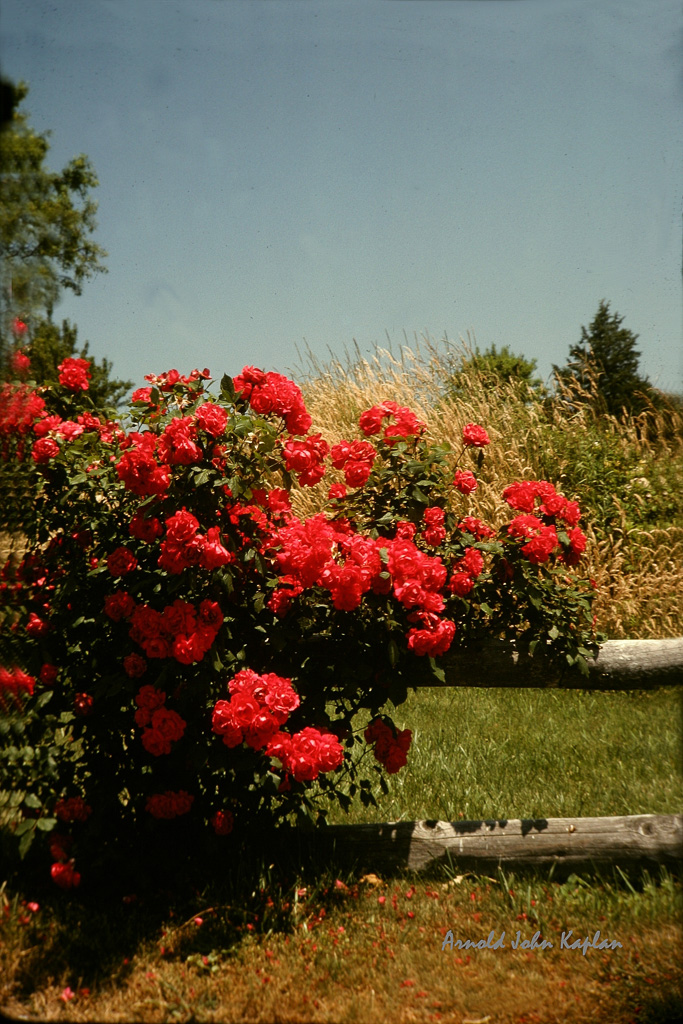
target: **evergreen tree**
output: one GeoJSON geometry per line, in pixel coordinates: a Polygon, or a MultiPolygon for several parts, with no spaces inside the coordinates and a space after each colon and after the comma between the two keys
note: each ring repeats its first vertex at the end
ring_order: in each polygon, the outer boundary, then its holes
{"type": "Polygon", "coordinates": [[[12,305],[16,315],[25,320],[33,314],[47,313],[48,319],[63,290],[68,289],[79,295],[86,279],[105,270],[102,259],[107,253],[89,237],[96,227],[95,216],[97,206],[89,192],[99,184],[88,158],[83,154],[74,158],[59,172],[50,171],[45,165],[49,147],[49,133],[38,133],[29,125],[28,116],[20,107],[28,93],[28,87],[22,82],[15,87],[13,117],[0,135],[0,240],[6,289],[2,301],[12,305]]]}
{"type": "Polygon", "coordinates": [[[601,299],[596,316],[588,328],[582,326],[580,343],[570,347],[570,358],[564,368],[553,367],[557,383],[570,388],[575,401],[589,401],[594,405],[596,412],[619,416],[625,411],[630,414],[637,414],[657,402],[658,394],[646,378],[639,374],[640,353],[636,349],[637,335],[621,326],[625,317],[610,312],[609,303],[601,299]]]}

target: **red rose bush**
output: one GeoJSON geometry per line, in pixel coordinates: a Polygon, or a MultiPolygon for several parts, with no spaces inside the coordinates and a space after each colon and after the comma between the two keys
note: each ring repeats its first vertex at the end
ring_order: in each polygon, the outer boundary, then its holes
{"type": "Polygon", "coordinates": [[[444,678],[438,660],[456,645],[496,636],[533,648],[541,642],[568,663],[583,666],[591,636],[590,587],[574,572],[586,545],[578,507],[545,481],[513,481],[501,495],[502,522],[495,527],[469,515],[468,498],[483,482],[459,463],[476,451],[478,466],[491,440],[482,425],[464,424],[460,451],[429,441],[428,427],[411,410],[388,400],[361,413],[357,436],[331,444],[314,428],[299,388],[285,377],[249,366],[212,393],[209,370],[153,375],[133,395],[126,420],[101,419],[88,405],[88,360],[61,363],[58,383],[39,392],[24,381],[5,385],[0,395],[0,453],[8,470],[20,463],[32,482],[36,505],[22,564],[5,566],[1,585],[0,756],[9,786],[24,794],[13,828],[23,855],[36,835],[48,836],[55,884],[71,889],[87,876],[87,857],[117,839],[181,826],[223,838],[245,833],[257,823],[323,818],[328,799],[373,801],[371,781],[399,771],[409,761],[411,732],[397,730],[385,708],[402,703],[416,676],[444,678]],[[292,496],[327,479],[328,499],[322,510],[303,519],[294,512],[292,496]]]}

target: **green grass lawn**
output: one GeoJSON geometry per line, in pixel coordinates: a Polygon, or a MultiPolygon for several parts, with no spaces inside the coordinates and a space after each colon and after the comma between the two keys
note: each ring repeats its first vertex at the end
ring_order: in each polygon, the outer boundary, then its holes
{"type": "Polygon", "coordinates": [[[348,817],[336,808],[329,818],[335,823],[430,819],[440,820],[548,817],[583,817],[651,813],[680,813],[683,809],[683,701],[677,688],[622,693],[519,689],[429,688],[414,691],[394,714],[396,726],[414,730],[408,766],[389,779],[389,796],[378,794],[379,808],[354,806],[348,817]]]}
{"type": "MultiPolygon", "coordinates": [[[[580,874],[558,881],[542,870],[487,877],[457,874],[457,864],[431,867],[425,874],[359,875],[323,861],[278,863],[282,849],[244,850],[232,835],[219,862],[192,865],[192,874],[171,890],[129,892],[56,892],[49,882],[33,887],[15,883],[0,889],[0,1006],[24,1019],[88,1021],[385,1021],[494,1021],[503,1024],[669,1022],[680,1018],[681,885],[669,872],[580,874]],[[560,948],[563,930],[583,939],[597,931],[621,945],[608,953],[590,950],[587,956],[560,948]],[[506,949],[469,951],[441,949],[449,930],[457,937],[477,941],[506,932],[506,949]],[[539,932],[554,948],[530,952],[510,947],[518,931],[524,941],[539,932]]],[[[393,715],[398,726],[414,729],[408,766],[391,779],[377,809],[354,806],[349,816],[334,810],[331,821],[356,821],[610,815],[681,811],[681,697],[678,689],[630,693],[430,688],[416,691],[393,715]]]]}

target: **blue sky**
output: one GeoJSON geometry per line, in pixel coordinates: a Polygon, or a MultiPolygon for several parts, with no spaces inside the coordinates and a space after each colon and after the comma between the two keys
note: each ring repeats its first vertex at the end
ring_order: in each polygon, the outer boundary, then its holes
{"type": "Polygon", "coordinates": [[[306,342],[316,355],[340,354],[356,340],[363,352],[427,332],[434,339],[474,334],[482,350],[494,343],[537,359],[542,376],[561,363],[604,297],[638,336],[642,371],[663,389],[683,391],[682,243],[683,239],[683,8],[680,2],[533,0],[470,2],[416,0],[3,0],[0,15],[0,60],[4,76],[30,83],[27,107],[37,130],[52,129],[50,165],[56,169],[81,151],[89,156],[100,179],[97,241],[109,252],[107,273],[86,284],[82,297],[63,299],[54,314],[76,322],[93,355],[112,359],[115,375],[141,383],[145,373],[208,366],[215,375],[238,372],[246,362],[286,373],[298,364],[296,349],[306,342]]]}

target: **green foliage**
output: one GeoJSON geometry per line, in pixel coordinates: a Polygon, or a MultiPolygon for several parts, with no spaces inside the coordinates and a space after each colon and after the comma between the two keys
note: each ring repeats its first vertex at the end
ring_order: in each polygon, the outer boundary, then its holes
{"type": "Polygon", "coordinates": [[[459,357],[457,369],[446,380],[446,396],[455,399],[468,396],[473,376],[486,391],[492,391],[504,384],[511,385],[523,393],[537,397],[544,393],[542,381],[535,375],[537,368],[537,359],[527,359],[524,355],[514,355],[506,344],[498,351],[494,343],[482,353],[476,344],[474,350],[466,352],[459,357]]]}
{"type": "Polygon", "coordinates": [[[98,364],[89,355],[89,342],[78,348],[77,327],[65,319],[60,327],[51,321],[41,318],[33,326],[30,346],[24,348],[31,360],[29,377],[37,383],[45,384],[58,379],[58,365],[67,358],[89,358],[91,377],[88,390],[80,393],[82,408],[101,414],[114,411],[121,403],[125,395],[133,386],[134,382],[111,379],[112,363],[105,358],[98,364]]]}
{"type": "MultiPolygon", "coordinates": [[[[60,172],[51,171],[46,163],[49,151],[49,132],[38,133],[30,126],[28,114],[21,108],[29,89],[21,82],[12,88],[12,117],[0,133],[0,268],[3,287],[0,293],[0,379],[8,375],[8,362],[13,348],[12,323],[16,317],[27,325],[28,335],[22,339],[22,348],[31,339],[30,354],[35,357],[32,376],[39,382],[56,378],[57,350],[72,356],[75,345],[75,330],[63,326],[61,333],[51,322],[53,309],[65,289],[80,295],[84,281],[106,270],[102,262],[107,253],[90,238],[96,227],[95,215],[97,207],[90,194],[99,182],[86,155],[75,156],[60,172]]],[[[107,381],[111,366],[105,361],[97,371],[100,378],[94,392],[103,404],[116,404],[129,384],[107,381]]]]}
{"type": "Polygon", "coordinates": [[[611,314],[608,301],[601,300],[598,310],[589,328],[581,327],[581,342],[570,347],[570,358],[565,368],[553,367],[559,389],[576,405],[587,403],[598,413],[620,417],[624,411],[629,414],[639,413],[658,401],[658,393],[639,372],[639,353],[635,347],[638,336],[621,326],[624,318],[616,313],[611,314]]]}
{"type": "Polygon", "coordinates": [[[95,228],[96,205],[88,193],[99,183],[86,155],[75,156],[60,172],[50,171],[45,165],[49,147],[49,133],[38,133],[30,126],[27,113],[19,109],[28,93],[28,87],[21,83],[15,87],[15,107],[11,123],[0,133],[0,236],[5,280],[11,280],[12,298],[17,315],[29,314],[43,310],[49,313],[65,288],[80,294],[84,280],[105,269],[101,261],[107,253],[89,238],[95,228]]]}
{"type": "Polygon", "coordinates": [[[556,418],[540,427],[541,445],[535,438],[526,455],[536,474],[560,481],[563,491],[576,497],[582,507],[590,510],[599,534],[603,536],[625,519],[626,528],[638,527],[649,528],[683,524],[683,510],[680,499],[683,486],[683,455],[669,452],[663,455],[654,450],[643,450],[608,424],[582,416],[576,419],[556,418]]]}

